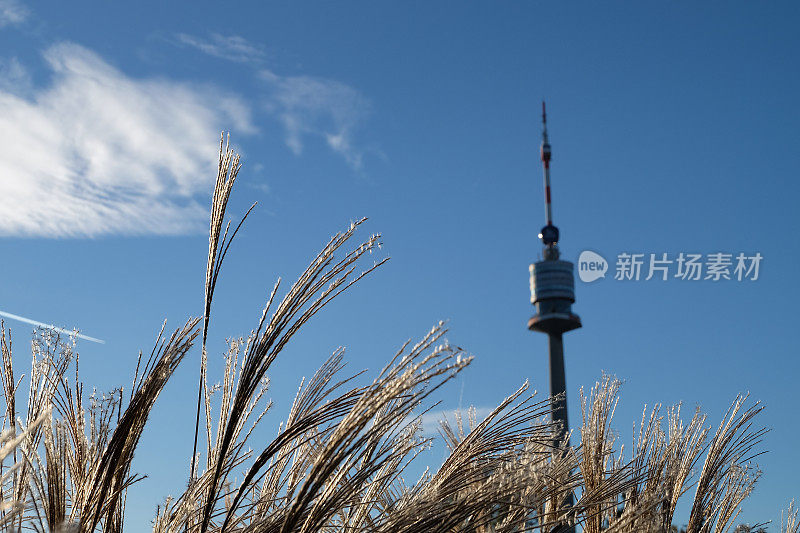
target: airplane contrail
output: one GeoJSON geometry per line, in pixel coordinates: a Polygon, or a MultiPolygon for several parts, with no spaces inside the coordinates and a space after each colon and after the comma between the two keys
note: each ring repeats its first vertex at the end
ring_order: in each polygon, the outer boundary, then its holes
{"type": "Polygon", "coordinates": [[[75,332],[75,331],[57,327],[51,324],[47,324],[10,313],[2,311],[0,311],[0,316],[21,322],[48,329],[93,342],[101,344],[105,344],[104,340],[99,339],[81,334],[75,332]]]}

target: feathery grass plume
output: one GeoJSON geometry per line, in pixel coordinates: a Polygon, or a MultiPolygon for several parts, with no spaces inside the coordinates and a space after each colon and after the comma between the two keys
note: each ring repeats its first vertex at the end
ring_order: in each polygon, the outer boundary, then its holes
{"type": "MultiPolygon", "coordinates": [[[[336,253],[353,235],[364,219],[352,223],[348,229],[335,235],[312,262],[280,302],[268,321],[267,317],[279,287],[280,281],[275,285],[262,314],[252,341],[248,345],[232,398],[229,415],[215,451],[216,458],[208,490],[202,503],[202,513],[201,532],[208,529],[214,509],[223,497],[222,489],[231,471],[225,467],[245,443],[236,443],[245,416],[249,411],[269,367],[286,344],[299,329],[304,324],[328,303],[374,269],[384,263],[386,259],[377,262],[356,275],[356,264],[362,256],[380,246],[380,235],[373,235],[360,245],[337,258],[336,253]]],[[[225,189],[222,193],[214,195],[227,203],[229,191],[228,186],[229,181],[218,180],[217,185],[225,189]]],[[[209,251],[209,257],[217,257],[217,251],[209,251]]],[[[215,282],[217,269],[211,279],[215,282]]],[[[224,257],[226,247],[219,259],[224,257]]],[[[212,234],[211,244],[215,241],[212,234]]]]}
{"type": "Polygon", "coordinates": [[[768,429],[755,427],[753,420],[764,408],[758,401],[746,408],[747,396],[738,395],[735,399],[711,440],[699,478],[687,529],[687,533],[703,533],[707,531],[721,531],[738,516],[740,503],[750,494],[761,472],[750,466],[749,462],[763,452],[753,452],[754,448],[761,443],[763,436],[768,429]]]}
{"type": "Polygon", "coordinates": [[[45,475],[42,499],[44,503],[45,516],[48,524],[53,528],[65,522],[67,514],[67,447],[66,432],[63,422],[57,421],[45,426],[45,475]]]}
{"type": "MultiPolygon", "coordinates": [[[[195,327],[191,321],[187,328],[173,336],[172,343],[158,350],[164,354],[148,371],[149,363],[139,383],[134,383],[131,403],[121,416],[122,392],[120,388],[107,396],[90,395],[88,434],[82,393],[83,387],[78,378],[78,363],[75,355],[75,384],[71,387],[65,375],[67,364],[72,359],[72,347],[46,335],[34,338],[34,364],[31,379],[32,398],[46,405],[48,414],[52,407],[63,419],[49,420],[44,426],[44,453],[40,454],[39,441],[28,436],[21,449],[29,466],[28,486],[15,491],[24,494],[29,491],[31,496],[25,522],[34,527],[46,523],[49,531],[70,526],[77,531],[93,531],[102,516],[104,531],[121,531],[126,487],[138,478],[126,476],[135,447],[152,403],[187,348],[186,329],[195,327]],[[53,355],[60,347],[60,355],[53,355]],[[37,358],[36,353],[45,355],[37,358]]],[[[13,377],[11,365],[4,367],[4,383],[13,377]]]]}
{"type": "Polygon", "coordinates": [[[35,498],[27,499],[32,486],[38,481],[36,466],[38,456],[35,452],[38,448],[42,437],[43,421],[49,419],[52,408],[52,395],[57,381],[66,369],[72,354],[72,346],[64,345],[63,350],[59,335],[49,330],[37,329],[32,340],[32,360],[29,381],[28,399],[24,423],[18,416],[16,394],[24,376],[15,382],[10,336],[5,330],[4,324],[0,324],[2,331],[0,342],[3,358],[2,377],[6,414],[4,422],[9,424],[8,430],[12,436],[18,427],[23,428],[21,442],[14,448],[13,455],[15,465],[11,478],[4,475],[2,485],[3,499],[16,502],[23,509],[12,522],[16,528],[22,528],[28,520],[24,512],[30,508],[36,515],[36,520],[40,521],[39,501],[35,498]]]}
{"type": "MultiPolygon", "coordinates": [[[[21,381],[15,382],[13,370],[11,346],[11,339],[7,336],[4,322],[0,319],[0,353],[2,357],[2,370],[0,374],[3,390],[3,397],[5,401],[5,415],[2,426],[3,431],[2,435],[5,439],[9,434],[13,435],[16,431],[16,406],[15,402],[17,390],[21,381]]],[[[0,462],[0,474],[2,481],[0,485],[0,501],[9,503],[3,505],[0,509],[0,518],[5,519],[13,502],[15,502],[13,491],[16,476],[15,471],[17,467],[17,457],[16,448],[12,451],[14,465],[10,470],[6,470],[5,465],[0,462]]],[[[15,516],[19,513],[14,512],[15,516]]]]}
{"type": "Polygon", "coordinates": [[[458,433],[446,421],[442,421],[441,432],[451,452],[434,475],[424,479],[380,516],[380,531],[422,532],[427,531],[519,531],[528,529],[531,519],[539,520],[539,527],[551,525],[543,521],[543,514],[535,514],[553,494],[571,490],[570,485],[554,485],[550,482],[558,469],[568,472],[574,467],[574,455],[552,454],[551,444],[557,428],[554,424],[540,421],[552,406],[550,401],[534,401],[534,395],[526,395],[527,383],[507,398],[481,422],[473,421],[469,432],[465,432],[462,422],[458,422],[458,433]],[[560,464],[547,463],[552,455],[560,464]]]}
{"type": "Polygon", "coordinates": [[[61,342],[59,335],[44,329],[36,330],[32,339],[32,358],[27,409],[24,422],[18,418],[16,395],[24,377],[15,380],[10,332],[6,331],[4,323],[0,322],[0,350],[2,354],[2,366],[1,370],[5,411],[3,439],[6,444],[0,454],[4,460],[9,451],[13,456],[13,465],[7,470],[4,463],[0,463],[0,489],[4,503],[13,505],[0,505],[0,523],[8,527],[18,529],[42,522],[38,498],[28,498],[35,486],[41,486],[37,468],[40,463],[39,455],[36,451],[40,444],[43,429],[47,446],[52,407],[51,397],[57,381],[65,371],[72,354],[72,346],[61,342]],[[23,428],[18,438],[8,441],[16,434],[17,428],[23,428]],[[32,511],[37,517],[26,515],[26,511],[32,511]]]}
{"type": "MultiPolygon", "coordinates": [[[[91,490],[91,483],[102,463],[102,456],[108,444],[115,426],[119,421],[123,404],[122,389],[116,389],[107,394],[99,394],[94,390],[88,398],[88,412],[84,404],[83,385],[79,376],[79,356],[75,354],[74,384],[63,374],[52,399],[56,412],[62,418],[54,421],[55,428],[51,428],[55,437],[52,444],[45,443],[46,477],[40,492],[47,501],[54,501],[46,507],[53,510],[47,517],[50,529],[67,527],[79,531],[80,511],[91,490]],[[62,522],[58,522],[62,505],[57,495],[60,490],[67,494],[65,515],[62,522]],[[46,447],[55,445],[61,448],[63,455],[55,453],[46,447]],[[66,463],[66,476],[62,476],[62,463],[66,463]]],[[[113,522],[120,522],[122,518],[120,509],[113,522]]],[[[111,524],[106,524],[105,531],[115,531],[111,524]]]]}
{"type": "Polygon", "coordinates": [[[667,433],[663,429],[664,417],[660,415],[661,406],[657,403],[648,414],[645,408],[633,446],[632,472],[637,476],[637,480],[622,502],[623,508],[611,522],[614,531],[638,531],[643,530],[668,531],[671,526],[678,499],[689,489],[687,483],[702,451],[708,429],[704,425],[706,417],[697,410],[689,423],[685,428],[680,417],[681,405],[667,409],[667,433]]]}
{"type": "MultiPolygon", "coordinates": [[[[294,458],[303,468],[290,472],[285,501],[267,515],[250,523],[246,531],[316,531],[336,526],[353,530],[362,530],[363,525],[374,518],[380,487],[388,487],[402,470],[402,466],[425,442],[414,438],[418,421],[412,414],[422,400],[466,366],[472,359],[461,356],[461,350],[445,344],[433,347],[445,333],[441,326],[436,327],[407,353],[407,343],[372,384],[366,387],[353,389],[308,411],[306,415],[296,418],[259,457],[237,493],[241,495],[245,485],[271,457],[276,457],[284,446],[294,441],[299,453],[294,458]]],[[[236,502],[225,520],[231,522],[236,502]]]]}
{"type": "MultiPolygon", "coordinates": [[[[197,515],[202,506],[202,499],[207,491],[209,482],[214,472],[213,467],[218,459],[216,452],[226,420],[230,415],[230,403],[233,393],[237,367],[234,353],[238,354],[240,342],[233,342],[226,358],[226,363],[219,419],[216,424],[217,438],[212,440],[211,419],[208,420],[208,435],[209,445],[207,469],[179,498],[168,501],[157,513],[154,530],[159,532],[176,531],[183,529],[188,519],[193,519],[191,530],[196,530],[199,525],[197,515]]],[[[302,392],[302,397],[309,399],[310,405],[314,406],[330,392],[325,390],[319,398],[313,398],[314,391],[319,392],[319,388],[327,383],[334,372],[341,368],[341,352],[336,352],[329,363],[323,366],[317,373],[309,386],[302,392]]],[[[240,453],[237,459],[227,461],[225,468],[230,470],[238,466],[250,453],[240,453]]],[[[298,416],[298,406],[307,402],[300,399],[301,393],[299,393],[290,415],[290,421],[298,416]]],[[[258,422],[265,411],[262,411],[258,418],[251,424],[251,430],[258,422]]],[[[250,431],[243,437],[246,441],[250,431]]],[[[250,417],[248,412],[242,418],[250,417]]]]}
{"type": "Polygon", "coordinates": [[[800,533],[800,520],[798,520],[798,510],[794,506],[794,501],[791,501],[788,508],[785,522],[783,519],[783,514],[782,512],[781,529],[781,533],[800,533]]]}
{"type": "Polygon", "coordinates": [[[200,332],[196,329],[200,319],[190,319],[182,328],[175,331],[168,340],[163,338],[163,328],[156,341],[156,344],[139,382],[135,384],[132,399],[121,416],[112,435],[88,484],[89,490],[85,493],[83,501],[79,502],[81,531],[92,532],[104,517],[107,521],[114,521],[124,490],[133,480],[129,476],[130,465],[134,452],[156,399],[200,332]]]}
{"type": "MultiPolygon", "coordinates": [[[[584,416],[583,434],[591,435],[590,439],[582,438],[583,460],[581,466],[584,490],[588,490],[609,472],[628,470],[632,485],[623,494],[619,505],[598,507],[588,518],[585,530],[613,532],[644,531],[670,531],[678,499],[688,491],[692,484],[693,470],[704,452],[706,457],[697,481],[687,533],[721,532],[729,530],[740,511],[740,504],[751,492],[760,474],[749,462],[761,453],[753,451],[768,430],[754,426],[753,418],[764,408],[758,403],[744,409],[747,396],[737,396],[711,441],[706,443],[709,428],[704,426],[706,417],[697,410],[687,427],[680,420],[680,405],[667,411],[667,433],[663,431],[659,405],[655,406],[648,416],[645,410],[640,424],[638,440],[634,443],[633,460],[621,470],[622,460],[610,461],[614,438],[606,429],[618,400],[619,382],[606,376],[592,391],[589,402],[594,407],[587,417],[586,399],[582,397],[584,416]]],[[[756,531],[758,526],[746,529],[756,531]]]]}
{"type": "Polygon", "coordinates": [[[0,526],[4,531],[9,530],[20,529],[26,508],[24,501],[12,499],[17,489],[12,484],[12,490],[6,490],[6,486],[10,481],[9,476],[16,476],[17,472],[25,463],[24,458],[19,461],[15,461],[10,467],[6,467],[5,460],[9,455],[16,456],[17,450],[23,446],[25,442],[29,440],[31,432],[35,431],[49,419],[51,414],[49,408],[40,413],[38,418],[26,426],[22,426],[22,431],[18,434],[12,429],[6,429],[0,432],[0,467],[2,467],[2,475],[0,475],[0,485],[2,489],[2,497],[0,497],[0,526]]]}
{"type": "MultiPolygon", "coordinates": [[[[206,382],[207,358],[207,339],[214,291],[224,258],[233,240],[256,203],[249,208],[228,240],[230,222],[226,223],[224,234],[222,230],[228,201],[241,166],[239,157],[229,145],[229,139],[221,133],[220,140],[218,172],[211,205],[208,254],[205,283],[201,363],[199,380],[194,441],[190,472],[190,484],[195,476],[195,470],[201,406],[203,399],[204,386],[206,382]]],[[[206,417],[211,416],[206,405],[206,417]]]]}
{"type": "Polygon", "coordinates": [[[581,387],[580,400],[582,413],[581,438],[581,456],[580,469],[583,485],[582,489],[586,495],[593,495],[594,503],[586,506],[584,529],[585,533],[599,533],[615,507],[617,493],[611,501],[596,497],[612,474],[621,468],[614,456],[616,436],[611,428],[611,423],[619,398],[620,382],[608,375],[604,375],[601,381],[597,383],[587,398],[581,387]]]}
{"type": "MultiPolygon", "coordinates": [[[[156,398],[198,333],[197,318],[173,334],[169,341],[159,339],[140,377],[137,373],[128,407],[122,411],[122,389],[116,389],[109,395],[92,394],[89,398],[88,423],[83,398],[83,386],[78,378],[78,358],[71,344],[63,342],[57,334],[42,330],[33,339],[33,359],[27,417],[38,414],[36,422],[16,424],[25,429],[19,449],[22,458],[14,474],[12,486],[7,490],[8,475],[2,478],[3,500],[10,493],[21,510],[13,519],[16,528],[29,527],[38,530],[94,531],[100,524],[105,532],[123,531],[125,492],[129,485],[141,478],[129,475],[130,462],[151,408],[156,398]],[[69,364],[75,360],[75,382],[71,386],[65,374],[69,364]],[[54,420],[53,411],[62,417],[54,420]]],[[[14,392],[20,383],[14,381],[10,346],[4,330],[0,342],[3,347],[3,384],[14,383],[14,392]]],[[[17,401],[7,391],[4,395],[7,411],[17,401]]]]}

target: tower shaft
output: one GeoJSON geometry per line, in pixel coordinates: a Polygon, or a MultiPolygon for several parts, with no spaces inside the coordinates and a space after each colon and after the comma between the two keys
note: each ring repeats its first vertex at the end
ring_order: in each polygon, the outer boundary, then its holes
{"type": "Polygon", "coordinates": [[[554,440],[554,446],[562,446],[568,430],[568,415],[566,405],[566,384],[563,343],[563,334],[559,332],[553,332],[548,334],[549,346],[549,363],[550,385],[551,397],[557,397],[558,399],[554,401],[552,409],[552,420],[560,424],[560,431],[558,431],[554,440]]]}

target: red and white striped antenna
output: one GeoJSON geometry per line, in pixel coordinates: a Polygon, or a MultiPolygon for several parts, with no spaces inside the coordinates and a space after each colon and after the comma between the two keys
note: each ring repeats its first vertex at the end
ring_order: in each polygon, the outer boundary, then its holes
{"type": "Polygon", "coordinates": [[[559,233],[558,228],[553,225],[550,178],[550,171],[551,149],[549,142],[547,130],[545,102],[543,100],[542,105],[543,140],[541,146],[541,159],[543,164],[544,180],[545,204],[546,225],[541,230],[539,237],[546,246],[553,253],[549,255],[556,255],[555,246],[559,239],[559,233]]]}
{"type": "Polygon", "coordinates": [[[543,100],[542,105],[543,140],[541,146],[541,159],[543,163],[544,173],[545,201],[546,225],[552,225],[552,210],[551,197],[550,180],[549,165],[551,158],[551,147],[548,139],[546,117],[546,110],[545,103],[543,100]]]}

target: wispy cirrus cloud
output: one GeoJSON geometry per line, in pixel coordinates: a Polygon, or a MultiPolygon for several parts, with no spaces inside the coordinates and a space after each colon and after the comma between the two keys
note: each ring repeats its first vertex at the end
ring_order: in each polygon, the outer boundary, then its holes
{"type": "Polygon", "coordinates": [[[179,43],[193,47],[209,55],[231,61],[243,63],[253,63],[262,61],[265,56],[264,49],[249,42],[245,39],[237,35],[225,36],[214,33],[207,39],[203,39],[183,33],[179,33],[175,36],[179,43]]]}
{"type": "Polygon", "coordinates": [[[0,58],[0,91],[18,95],[22,95],[29,91],[32,85],[31,77],[27,71],[16,57],[13,57],[8,59],[0,58]]]}
{"type": "MultiPolygon", "coordinates": [[[[89,237],[110,234],[182,234],[202,231],[207,221],[206,198],[216,176],[216,158],[219,130],[233,128],[240,133],[253,132],[249,108],[235,96],[220,96],[218,89],[162,79],[138,79],[129,77],[86,48],[67,42],[50,47],[44,55],[53,75],[48,86],[30,89],[24,94],[11,92],[0,82],[0,130],[7,132],[0,144],[0,235],[47,237],[89,237]]],[[[14,75],[24,77],[15,64],[14,75]]]]}
{"type": "Polygon", "coordinates": [[[276,116],[284,126],[286,134],[285,143],[297,156],[303,152],[303,139],[307,136],[321,136],[330,148],[344,157],[351,166],[357,169],[362,167],[363,152],[355,146],[353,140],[353,133],[368,113],[370,104],[359,92],[341,82],[308,76],[280,76],[269,70],[263,68],[259,73],[260,79],[266,84],[267,90],[264,102],[265,109],[276,116]]]}
{"type": "Polygon", "coordinates": [[[0,0],[0,28],[6,26],[20,24],[29,16],[29,9],[16,0],[0,0]]]}
{"type": "Polygon", "coordinates": [[[212,56],[248,64],[254,69],[263,88],[262,107],[282,124],[285,133],[284,142],[295,155],[301,155],[306,139],[310,137],[321,138],[329,148],[344,158],[351,167],[358,169],[362,168],[364,151],[354,139],[355,133],[370,112],[370,101],[352,87],[335,80],[305,75],[298,76],[282,75],[264,66],[264,53],[262,48],[239,36],[224,36],[214,33],[207,39],[185,34],[177,34],[178,41],[212,56]]]}

